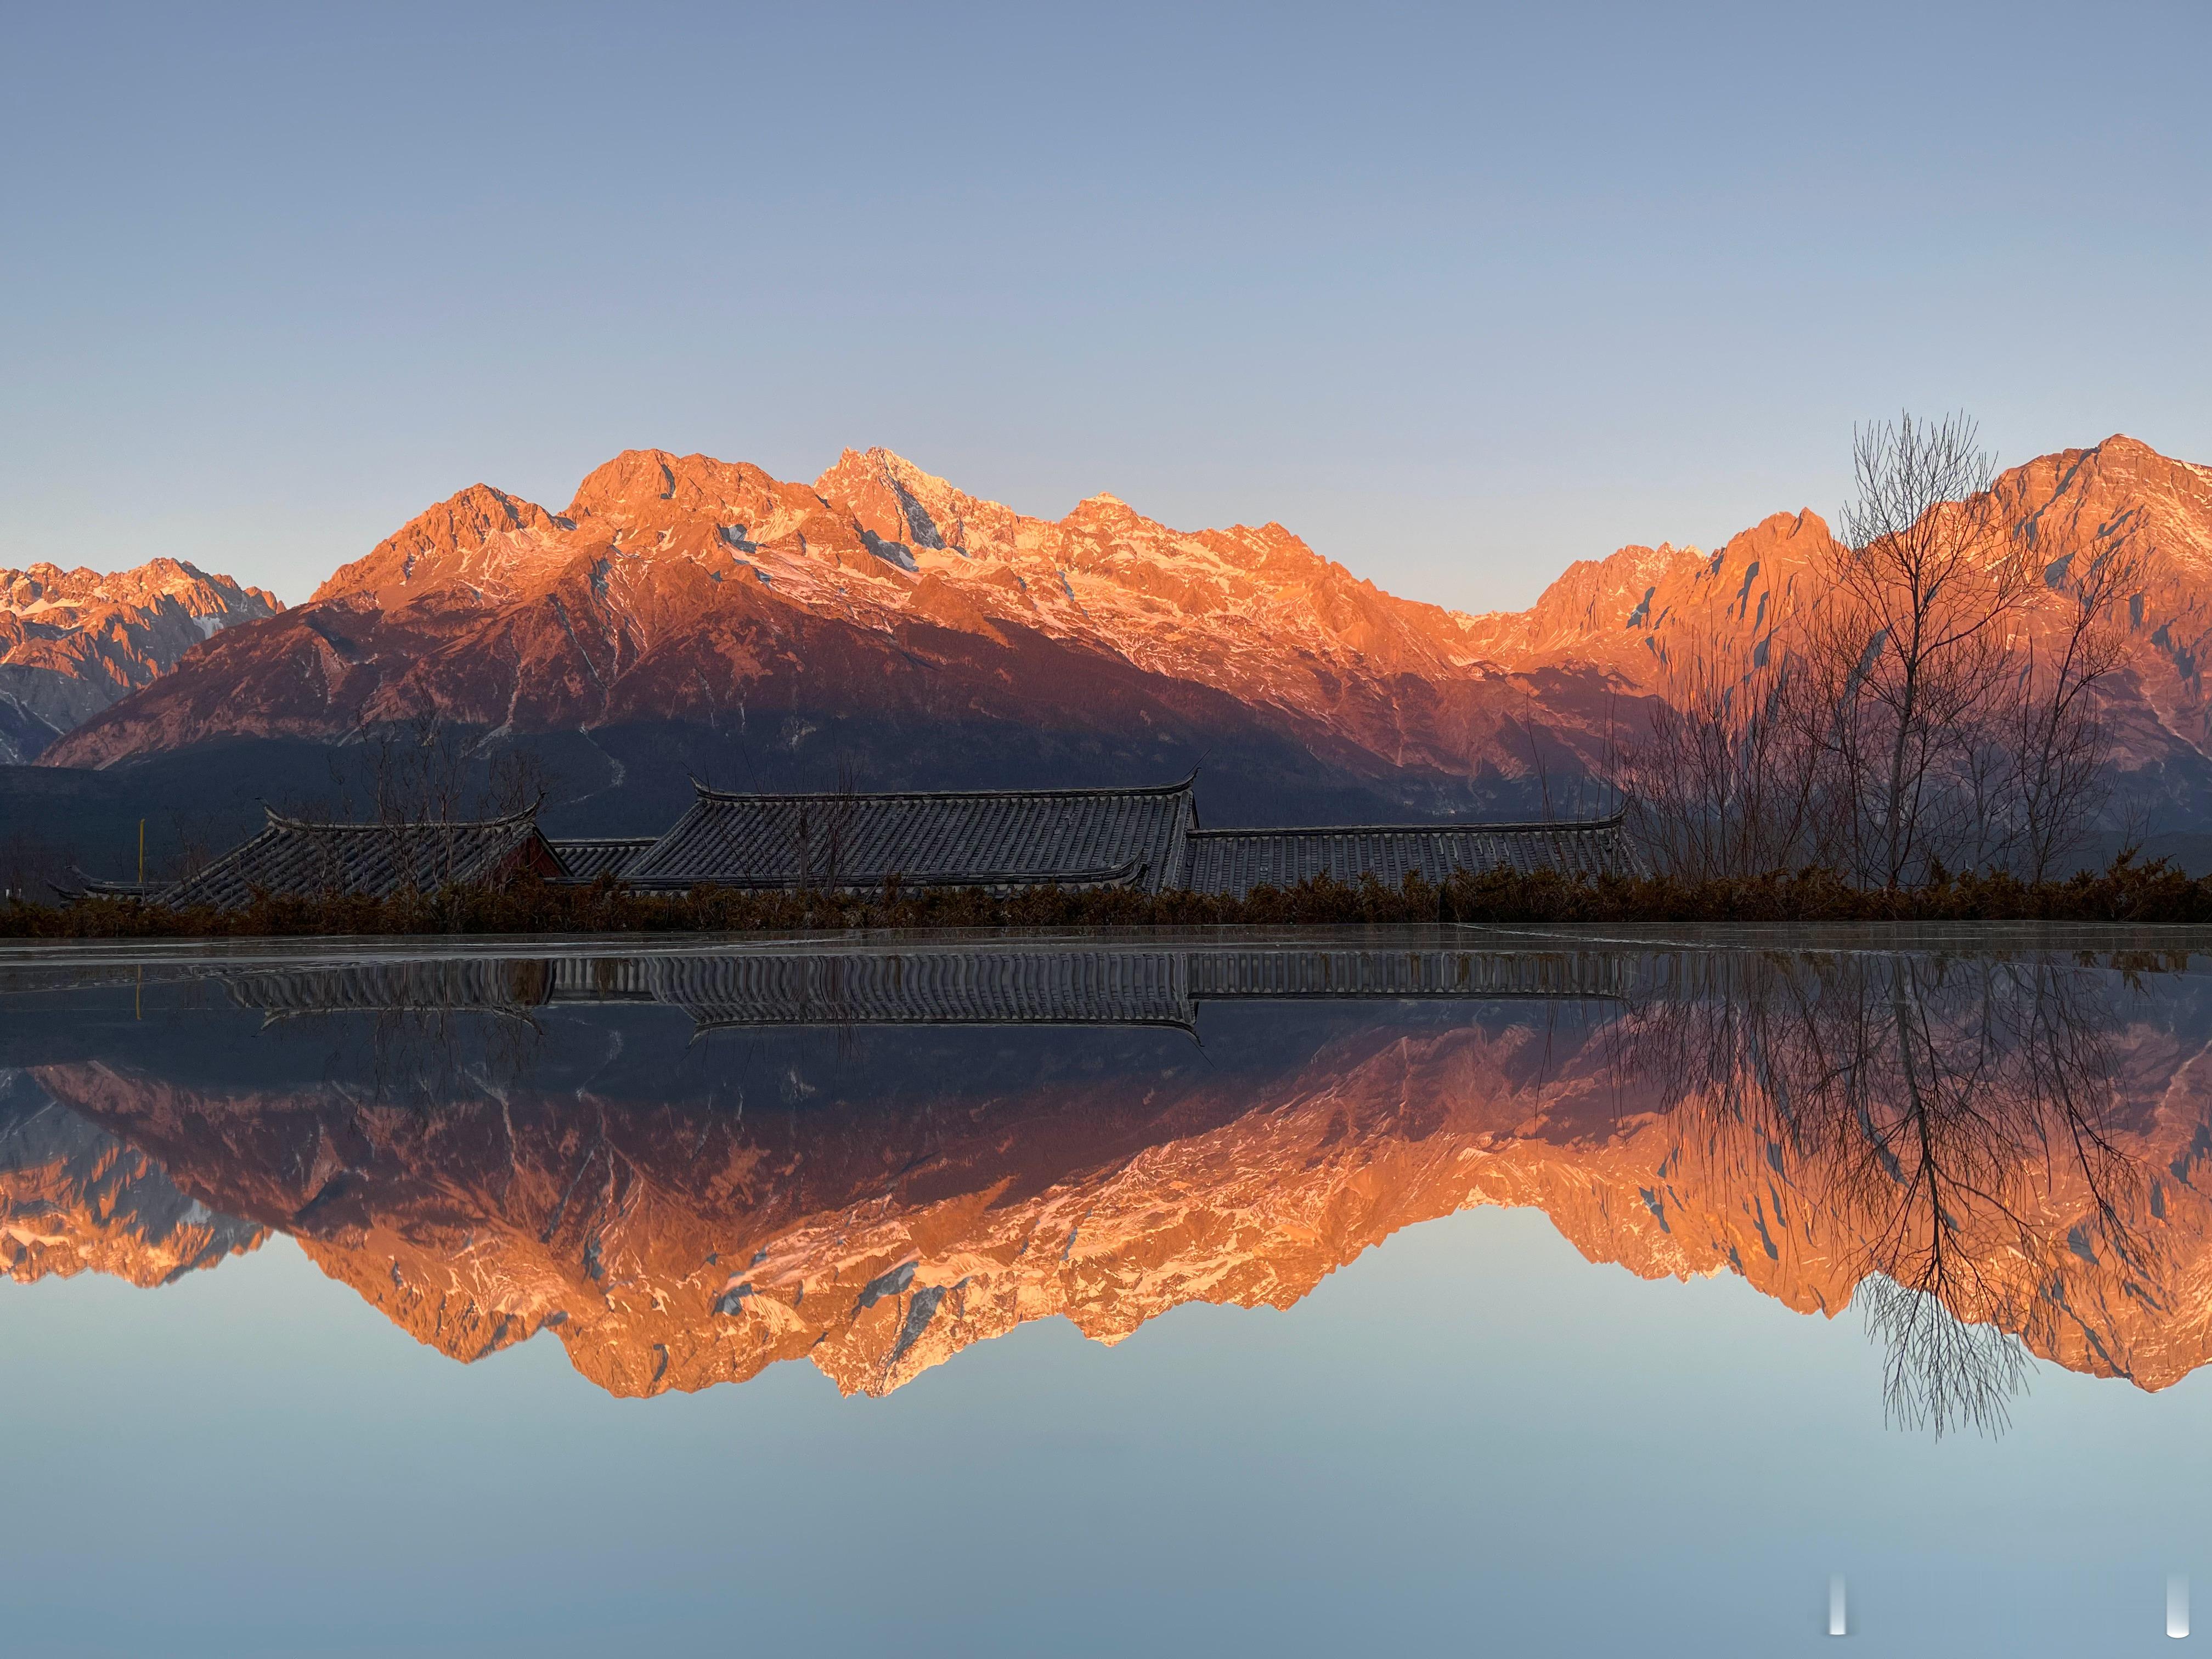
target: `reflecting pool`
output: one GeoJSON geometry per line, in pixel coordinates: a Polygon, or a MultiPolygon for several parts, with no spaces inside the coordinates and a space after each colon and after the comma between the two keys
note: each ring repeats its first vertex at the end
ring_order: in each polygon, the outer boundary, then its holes
{"type": "Polygon", "coordinates": [[[2212,1616],[2212,933],[2083,928],[1745,930],[1632,937],[1464,929],[714,941],[600,939],[15,949],[0,961],[0,1367],[12,1525],[0,1559],[0,1651],[76,1655],[908,1651],[948,1654],[1828,1652],[1832,1579],[1852,1650],[1898,1654],[2167,1651],[2168,1578],[2197,1583],[2212,1616]]]}

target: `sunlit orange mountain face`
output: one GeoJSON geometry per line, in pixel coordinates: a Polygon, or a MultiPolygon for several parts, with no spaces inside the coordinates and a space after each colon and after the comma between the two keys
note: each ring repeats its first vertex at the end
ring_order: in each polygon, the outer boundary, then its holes
{"type": "Polygon", "coordinates": [[[172,669],[191,651],[224,629],[271,616],[283,609],[274,595],[172,558],[160,558],[112,574],[39,562],[26,569],[0,568],[0,765],[34,759],[60,735],[172,669]]]}
{"type": "MultiPolygon", "coordinates": [[[[224,630],[120,701],[86,706],[41,761],[159,783],[190,775],[204,799],[232,790],[295,801],[327,786],[331,744],[433,712],[471,732],[535,747],[555,773],[554,822],[605,832],[660,830],[685,800],[685,773],[735,787],[829,787],[844,772],[864,787],[1163,781],[1203,761],[1202,801],[1214,822],[1297,822],[1574,810],[1593,771],[1664,685],[1663,665],[1695,643],[1751,650],[1800,597],[1826,526],[1811,513],[1778,514],[1715,550],[1634,547],[1569,568],[1528,612],[1471,616],[1387,594],[1277,525],[1178,532],[1103,494],[1049,521],[971,496],[886,451],[849,452],[811,484],[780,482],[754,466],[647,450],[625,453],[588,476],[559,513],[479,484],[432,508],[323,583],[306,605],[224,630]]],[[[2148,568],[2128,608],[2126,672],[2105,687],[2130,803],[2168,829],[2212,823],[2212,733],[2200,670],[2212,617],[2212,472],[2120,436],[2020,466],[1998,482],[2004,520],[2062,574],[2069,550],[2124,525],[2148,568]]]]}
{"type": "Polygon", "coordinates": [[[95,1270],[145,1286],[161,1284],[263,1242],[265,1230],[215,1213],[180,1192],[148,1157],[46,1097],[27,1073],[0,1075],[0,1263],[19,1282],[95,1270]]]}
{"type": "Polygon", "coordinates": [[[2006,946],[1962,954],[1879,939],[1825,950],[1482,948],[1438,933],[1353,945],[915,946],[809,956],[794,947],[716,956],[151,969],[13,978],[0,1030],[0,1249],[16,1279],[88,1269],[157,1285],[283,1235],[414,1338],[465,1362],[550,1332],[582,1376],[621,1395],[742,1382],[781,1359],[809,1361],[848,1392],[883,1393],[1020,1323],[1059,1316],[1105,1343],[1188,1301],[1291,1309],[1327,1275],[1407,1226],[1480,1204],[1540,1208],[1585,1257],[1647,1277],[1733,1274],[1796,1313],[1863,1317],[1888,1358],[1894,1407],[1940,1425],[1999,1412],[2027,1354],[2159,1389],[2212,1358],[2212,982],[2196,955],[2006,946]]]}

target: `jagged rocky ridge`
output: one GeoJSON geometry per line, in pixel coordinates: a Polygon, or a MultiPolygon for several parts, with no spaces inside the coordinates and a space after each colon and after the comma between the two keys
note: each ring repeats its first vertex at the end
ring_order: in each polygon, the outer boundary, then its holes
{"type": "Polygon", "coordinates": [[[161,558],[111,574],[38,562],[25,569],[0,568],[0,765],[36,760],[58,737],[175,667],[192,651],[224,629],[276,615],[283,609],[274,595],[171,558],[161,558]]]}
{"type": "Polygon", "coordinates": [[[562,769],[593,788],[690,769],[726,778],[823,783],[835,755],[854,754],[872,783],[1160,781],[1210,754],[1213,772],[1279,804],[1352,795],[1370,808],[1468,805],[1480,756],[1517,752],[1530,691],[1474,661],[1449,612],[1391,598],[1318,556],[1279,526],[1182,534],[1102,495],[1051,523],[967,496],[884,452],[848,455],[811,488],[704,457],[629,452],[590,475],[560,514],[479,485],[421,516],[271,626],[222,641],[219,659],[167,679],[150,697],[85,724],[46,757],[55,765],[95,768],[234,739],[327,741],[430,708],[472,728],[565,743],[562,769]]]}
{"type": "MultiPolygon", "coordinates": [[[[43,757],[66,768],[143,766],[165,757],[324,745],[425,711],[546,752],[586,828],[649,832],[679,806],[684,771],[743,787],[825,787],[844,765],[864,787],[1160,781],[1205,757],[1209,806],[1220,822],[1575,811],[1587,775],[1661,682],[1660,665],[1695,641],[1723,637],[1744,647],[1776,626],[1827,527],[1810,511],[1774,515],[1718,550],[1634,547],[1569,568],[1527,612],[1470,616],[1392,597],[1316,553],[1279,524],[1179,532],[1103,494],[1048,521],[981,500],[881,449],[848,453],[810,486],[702,456],[629,451],[592,473],[559,514],[480,484],[422,514],[290,611],[223,635],[177,671],[84,720],[43,757]]],[[[2199,669],[2212,628],[2212,473],[2122,436],[2012,469],[1996,487],[2007,521],[2055,556],[2087,532],[2125,523],[2150,558],[2150,578],[2130,606],[2128,672],[2107,688],[2130,808],[2168,830],[2212,819],[2212,719],[2199,669]]]]}

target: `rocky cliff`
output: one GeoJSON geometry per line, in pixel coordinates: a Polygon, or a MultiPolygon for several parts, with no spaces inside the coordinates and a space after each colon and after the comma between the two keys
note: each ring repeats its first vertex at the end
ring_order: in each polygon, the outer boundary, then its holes
{"type": "Polygon", "coordinates": [[[175,668],[192,651],[226,628],[274,616],[283,608],[273,595],[176,560],[162,558],[110,574],[40,562],[22,570],[0,568],[0,765],[36,759],[59,736],[175,668]]]}

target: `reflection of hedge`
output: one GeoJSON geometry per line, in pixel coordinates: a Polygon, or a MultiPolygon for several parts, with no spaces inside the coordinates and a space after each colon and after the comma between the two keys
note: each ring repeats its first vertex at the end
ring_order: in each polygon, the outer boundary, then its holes
{"type": "Polygon", "coordinates": [[[1499,923],[1936,921],[2118,921],[2158,923],[2212,923],[2212,877],[2195,880],[2159,861],[2141,865],[2124,857],[2104,871],[2033,884],[2003,875],[1966,875],[1902,890],[1861,889],[1822,872],[1703,882],[1655,878],[1462,873],[1439,886],[1409,875],[1401,887],[1315,879],[1288,889],[1258,888],[1247,896],[1036,888],[1000,897],[975,890],[895,890],[872,896],[697,889],[685,894],[633,895],[605,878],[592,886],[550,886],[528,878],[499,889],[452,889],[433,895],[263,898],[235,909],[177,909],[102,898],[64,908],[17,904],[0,908],[0,937],[76,938],[529,933],[691,932],[968,927],[1310,925],[1451,921],[1499,923]]]}

